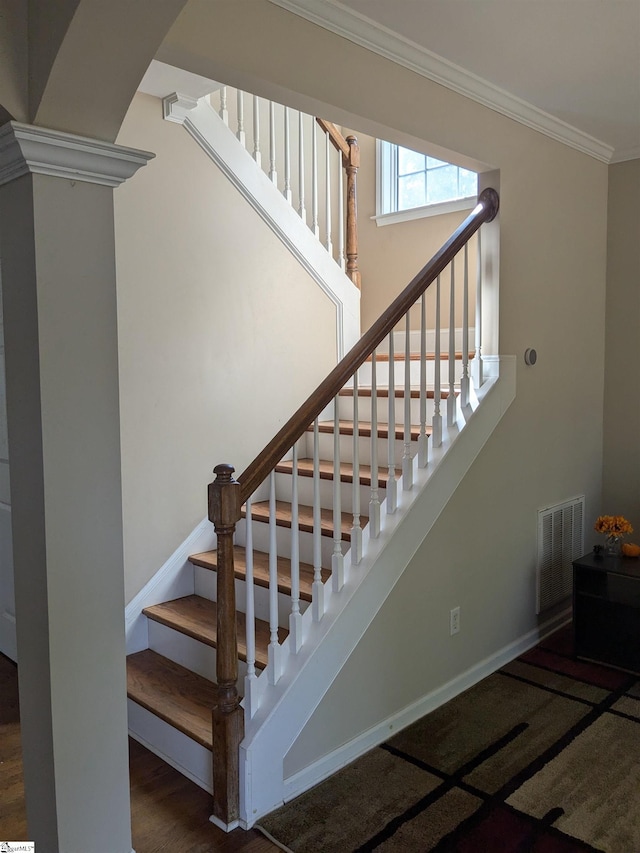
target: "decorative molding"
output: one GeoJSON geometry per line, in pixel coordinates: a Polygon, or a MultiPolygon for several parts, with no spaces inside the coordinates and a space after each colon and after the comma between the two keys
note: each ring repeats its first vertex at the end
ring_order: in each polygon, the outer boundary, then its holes
{"type": "Polygon", "coordinates": [[[240,145],[232,132],[205,99],[200,99],[195,107],[189,106],[192,99],[175,93],[163,100],[164,119],[180,123],[240,193],[332,302],[336,310],[336,338],[338,359],[342,358],[360,337],[360,293],[311,232],[299,216],[274,187],[266,174],[258,167],[249,153],[240,145]]]}
{"type": "Polygon", "coordinates": [[[285,9],[344,38],[516,121],[605,163],[611,162],[614,151],[612,147],[436,54],[370,19],[366,16],[351,10],[335,0],[268,0],[273,4],[285,9]]]}
{"type": "Polygon", "coordinates": [[[570,622],[572,609],[567,609],[541,626],[530,631],[445,684],[351,740],[284,781],[284,802],[288,802],[321,782],[374,747],[386,741],[392,736],[473,686],[525,652],[534,647],[547,636],[570,622]]]}
{"type": "Polygon", "coordinates": [[[612,164],[629,161],[636,159],[640,159],[640,143],[639,145],[626,149],[622,149],[616,150],[610,162],[612,164]]]}
{"type": "Polygon", "coordinates": [[[28,174],[41,174],[95,184],[116,187],[132,176],[137,170],[155,156],[154,154],[98,140],[12,121],[0,128],[0,186],[28,174]]]}

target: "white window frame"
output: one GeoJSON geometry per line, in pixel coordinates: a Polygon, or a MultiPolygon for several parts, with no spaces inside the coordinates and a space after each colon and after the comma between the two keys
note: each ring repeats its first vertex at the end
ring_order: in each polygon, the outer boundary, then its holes
{"type": "Polygon", "coordinates": [[[376,215],[372,217],[378,226],[382,226],[416,219],[473,209],[477,204],[477,195],[398,211],[397,190],[398,185],[397,170],[397,159],[393,154],[393,147],[398,148],[396,144],[377,139],[376,144],[376,215]]]}

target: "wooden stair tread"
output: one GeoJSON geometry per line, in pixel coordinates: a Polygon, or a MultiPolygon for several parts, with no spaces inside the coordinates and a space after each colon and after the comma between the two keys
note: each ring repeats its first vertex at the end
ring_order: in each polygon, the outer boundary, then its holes
{"type": "MultiPolygon", "coordinates": [[[[290,528],[292,521],[292,511],[291,504],[283,501],[276,501],[276,525],[290,528]]],[[[299,529],[306,532],[313,532],[313,507],[300,504],[298,508],[299,522],[299,529]]],[[[252,504],[252,520],[269,523],[269,500],[252,504]]],[[[333,538],[333,509],[323,509],[321,511],[321,535],[333,538]]],[[[350,541],[350,536],[352,524],[352,515],[348,513],[341,513],[341,538],[346,541],[350,541]]],[[[361,515],[360,520],[363,528],[369,520],[367,516],[361,515]]],[[[243,506],[243,517],[245,517],[245,510],[243,506]]]]}
{"type": "MultiPolygon", "coordinates": [[[[178,599],[144,608],[143,613],[149,618],[214,648],[217,646],[217,603],[194,594],[178,599]]],[[[267,650],[269,642],[269,626],[266,621],[255,619],[256,667],[265,668],[267,664],[267,650]]],[[[236,615],[238,650],[238,655],[241,660],[247,661],[246,632],[246,619],[244,613],[238,611],[236,615]]],[[[289,632],[285,628],[278,628],[279,641],[283,642],[289,632]]]]}
{"type": "MultiPolygon", "coordinates": [[[[353,435],[354,429],[353,421],[347,420],[339,420],[339,430],[341,435],[353,435]]],[[[361,437],[370,437],[372,433],[372,424],[368,422],[358,421],[358,435],[361,437]]],[[[319,432],[333,434],[334,430],[334,420],[319,422],[318,426],[319,432]]],[[[389,434],[389,425],[385,423],[377,423],[377,437],[383,439],[388,438],[389,434]]],[[[417,425],[411,425],[410,431],[411,441],[417,441],[420,434],[420,427],[417,425]]],[[[404,425],[396,425],[395,432],[395,440],[404,440],[404,425]]],[[[425,431],[427,435],[431,434],[432,429],[430,425],[426,425],[425,431]]],[[[311,426],[308,431],[312,431],[314,426],[311,426]]]]}
{"type": "Polygon", "coordinates": [[[147,649],[127,657],[127,694],[132,700],[208,749],[212,750],[212,710],[217,701],[215,684],[151,650],[147,649]]]}
{"type": "MultiPolygon", "coordinates": [[[[373,389],[369,386],[364,386],[358,385],[358,396],[371,398],[373,389]]],[[[390,390],[386,387],[382,388],[376,387],[376,397],[388,399],[390,390]]],[[[345,387],[339,391],[339,396],[353,397],[354,388],[350,387],[345,387]]],[[[404,387],[395,387],[393,396],[397,399],[404,399],[404,387]]],[[[410,388],[410,399],[420,399],[420,389],[414,387],[410,388]]],[[[426,399],[435,399],[435,391],[432,389],[426,389],[426,399]]],[[[449,389],[441,389],[441,399],[447,399],[449,395],[449,389]]],[[[460,391],[456,388],[454,392],[457,397],[460,391]]]]}
{"type": "MultiPolygon", "coordinates": [[[[332,460],[319,460],[319,475],[321,479],[334,480],[334,465],[332,460]]],[[[298,476],[313,477],[314,467],[313,459],[305,458],[298,460],[298,476]]],[[[340,481],[353,483],[353,464],[345,462],[340,462],[340,481]]],[[[359,481],[361,485],[371,486],[371,467],[362,463],[359,467],[359,481]]],[[[293,474],[293,462],[289,460],[284,460],[276,466],[276,472],[289,474],[293,474]]],[[[378,476],[378,488],[386,488],[388,480],[388,469],[379,467],[378,476]]]]}
{"type": "MultiPolygon", "coordinates": [[[[253,575],[255,584],[265,588],[269,588],[269,554],[253,550],[253,575]]],[[[278,591],[287,594],[291,594],[291,560],[278,556],[277,561],[278,591]]],[[[311,565],[300,562],[300,598],[310,602],[314,571],[311,565]]],[[[189,556],[189,560],[193,564],[212,571],[217,571],[217,550],[213,550],[189,556]]],[[[246,580],[246,553],[244,548],[240,546],[234,546],[234,574],[237,579],[246,580]]],[[[322,578],[324,583],[329,577],[331,572],[327,569],[322,569],[322,578]]]]}

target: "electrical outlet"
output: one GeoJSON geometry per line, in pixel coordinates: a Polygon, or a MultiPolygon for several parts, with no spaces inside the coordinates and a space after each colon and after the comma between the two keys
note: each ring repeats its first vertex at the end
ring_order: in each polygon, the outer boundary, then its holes
{"type": "Polygon", "coordinates": [[[460,630],[460,606],[453,608],[450,612],[450,635],[457,634],[460,630]]]}

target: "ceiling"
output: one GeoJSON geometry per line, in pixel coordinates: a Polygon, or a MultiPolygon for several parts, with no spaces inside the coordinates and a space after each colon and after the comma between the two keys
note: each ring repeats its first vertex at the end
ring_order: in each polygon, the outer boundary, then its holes
{"type": "Polygon", "coordinates": [[[640,0],[340,0],[270,0],[283,7],[473,98],[604,160],[612,162],[640,157],[640,0]]]}

